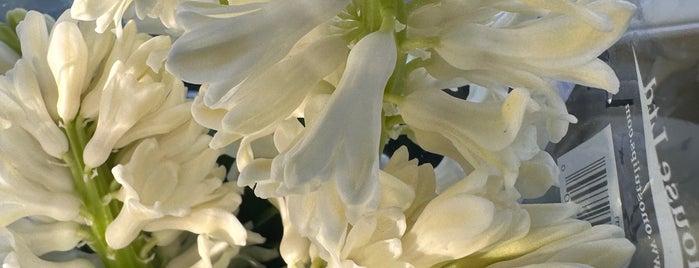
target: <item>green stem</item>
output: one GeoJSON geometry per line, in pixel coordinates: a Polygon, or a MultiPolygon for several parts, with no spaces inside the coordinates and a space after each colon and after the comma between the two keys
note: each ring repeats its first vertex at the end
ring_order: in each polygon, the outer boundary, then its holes
{"type": "Polygon", "coordinates": [[[141,237],[128,246],[124,248],[116,250],[109,247],[106,241],[105,235],[107,227],[114,219],[120,210],[120,205],[116,202],[110,202],[106,205],[104,199],[110,192],[109,185],[114,179],[107,164],[94,169],[87,167],[83,160],[83,152],[89,138],[85,131],[82,118],[78,117],[74,121],[66,123],[64,131],[70,146],[69,151],[62,157],[71,170],[74,186],[83,201],[83,206],[81,214],[85,218],[86,224],[89,228],[89,237],[86,242],[100,257],[106,267],[150,267],[154,262],[147,262],[144,257],[139,257],[139,248],[144,244],[141,237]]]}
{"type": "Polygon", "coordinates": [[[361,19],[363,26],[362,28],[366,31],[366,34],[379,30],[381,26],[382,18],[381,11],[380,2],[376,0],[363,0],[361,8],[361,19]]]}

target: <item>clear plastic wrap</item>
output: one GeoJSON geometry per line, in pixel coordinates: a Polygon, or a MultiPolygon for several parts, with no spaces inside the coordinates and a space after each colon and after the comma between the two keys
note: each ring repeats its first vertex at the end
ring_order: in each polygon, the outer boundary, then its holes
{"type": "Polygon", "coordinates": [[[638,13],[627,33],[603,57],[617,73],[622,86],[618,94],[611,95],[601,90],[577,86],[567,99],[568,111],[579,119],[578,123],[571,126],[568,135],[559,143],[548,147],[561,169],[560,198],[580,203],[585,209],[578,216],[595,224],[611,223],[624,227],[627,237],[638,247],[629,267],[699,267],[699,178],[699,99],[699,2],[686,0],[656,1],[641,0],[636,2],[639,7],[638,13]]]}

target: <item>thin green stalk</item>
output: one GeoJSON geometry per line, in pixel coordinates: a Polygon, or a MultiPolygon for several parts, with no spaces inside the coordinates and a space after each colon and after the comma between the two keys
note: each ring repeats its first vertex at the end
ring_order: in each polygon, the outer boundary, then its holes
{"type": "Polygon", "coordinates": [[[379,30],[381,26],[382,19],[380,2],[376,0],[363,0],[361,7],[361,17],[363,28],[366,32],[366,34],[379,30]]]}
{"type": "Polygon", "coordinates": [[[63,158],[70,168],[75,189],[79,194],[83,202],[82,214],[89,228],[89,237],[86,242],[100,257],[106,267],[151,267],[152,264],[139,257],[138,247],[144,243],[139,239],[127,247],[116,250],[109,247],[106,241],[105,234],[108,225],[112,222],[119,211],[119,204],[112,202],[106,205],[104,199],[110,191],[109,184],[114,180],[108,166],[103,165],[95,169],[88,168],[83,161],[83,152],[89,138],[85,131],[82,118],[76,118],[76,120],[66,123],[64,127],[65,134],[68,139],[70,148],[63,158]]]}

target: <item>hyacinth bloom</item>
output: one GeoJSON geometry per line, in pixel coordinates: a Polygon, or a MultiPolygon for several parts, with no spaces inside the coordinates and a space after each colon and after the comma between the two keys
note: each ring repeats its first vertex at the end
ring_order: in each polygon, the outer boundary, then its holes
{"type": "MultiPolygon", "coordinates": [[[[424,267],[471,256],[482,256],[490,249],[516,241],[536,231],[530,213],[516,200],[540,196],[557,180],[558,172],[552,157],[542,150],[548,142],[558,142],[576,119],[569,114],[552,84],[558,79],[617,92],[619,83],[613,71],[596,57],[620,37],[636,7],[621,0],[567,1],[457,1],[296,1],[275,0],[246,2],[223,5],[192,3],[181,5],[176,18],[185,30],[168,55],[168,69],[186,81],[204,85],[193,106],[194,120],[217,131],[210,145],[217,148],[240,141],[236,154],[241,174],[237,184],[253,187],[258,197],[276,198],[290,237],[284,240],[312,248],[308,255],[282,242],[290,264],[322,261],[331,267],[385,265],[373,262],[394,260],[398,267],[424,267]],[[453,162],[451,174],[463,174],[462,178],[454,178],[437,193],[435,185],[425,188],[397,183],[390,167],[379,171],[378,156],[387,140],[405,134],[424,149],[446,156],[453,162]],[[465,85],[482,88],[485,96],[477,101],[454,98],[441,90],[465,85]],[[385,226],[394,237],[367,238],[376,222],[400,222],[402,217],[405,225],[385,226]],[[422,191],[416,205],[408,200],[410,189],[422,191]],[[401,204],[386,205],[389,199],[403,200],[401,204]],[[298,73],[287,66],[293,62],[299,67],[298,73]],[[467,216],[447,218],[454,214],[467,216]]],[[[581,263],[561,244],[555,247],[562,254],[538,255],[548,247],[539,245],[495,261],[524,260],[522,265],[548,261],[581,263]]],[[[610,255],[616,265],[623,266],[633,247],[626,243],[621,251],[610,255]]],[[[614,241],[624,243],[615,230],[614,241]]],[[[606,234],[604,227],[589,230],[606,234]]]]}
{"type": "Polygon", "coordinates": [[[249,242],[258,243],[264,241],[259,235],[247,231],[234,215],[241,201],[240,191],[235,184],[225,183],[225,169],[215,163],[220,152],[209,148],[210,138],[206,129],[192,122],[184,84],[164,69],[165,56],[170,47],[169,36],[153,37],[137,32],[134,23],[128,23],[119,37],[109,31],[97,33],[93,22],[78,22],[69,17],[68,11],[54,23],[40,14],[31,10],[17,27],[17,37],[21,45],[22,55],[0,79],[2,127],[0,131],[0,194],[1,252],[4,265],[27,267],[151,267],[163,265],[178,267],[225,265],[249,242]],[[90,255],[76,248],[88,244],[95,253],[90,255]],[[160,254],[159,248],[170,248],[169,254],[160,254]]]}
{"type": "MultiPolygon", "coordinates": [[[[154,27],[165,29],[157,29],[175,35],[179,34],[182,30],[175,20],[175,13],[177,5],[186,0],[111,0],[104,1],[88,0],[74,0],[71,9],[71,16],[76,19],[86,21],[95,21],[96,24],[95,31],[102,33],[115,27],[117,34],[120,35],[122,30],[122,20],[124,19],[155,20],[161,24],[154,27]]],[[[209,0],[199,0],[197,1],[214,3],[217,1],[209,0]]]]}
{"type": "MultiPolygon", "coordinates": [[[[333,252],[322,243],[314,239],[304,240],[291,223],[285,229],[285,238],[282,242],[282,255],[292,267],[301,267],[312,258],[323,257],[330,267],[432,267],[439,264],[460,267],[520,267],[545,264],[555,267],[566,265],[577,267],[619,267],[627,265],[635,247],[623,237],[623,232],[619,227],[606,225],[591,227],[589,223],[571,218],[580,211],[576,204],[547,204],[521,205],[511,201],[518,196],[512,192],[503,191],[500,180],[494,180],[482,172],[475,172],[438,195],[435,191],[436,179],[433,169],[428,165],[418,166],[415,159],[408,161],[407,148],[401,147],[381,172],[380,181],[383,195],[375,212],[360,219],[343,233],[341,243],[333,252]]],[[[288,197],[277,201],[283,218],[287,221],[293,221],[293,214],[304,213],[294,204],[300,201],[296,198],[288,197]]]]}
{"type": "Polygon", "coordinates": [[[7,265],[123,266],[224,267],[249,244],[261,243],[264,238],[246,229],[233,214],[241,204],[241,186],[252,187],[257,196],[274,200],[285,228],[279,252],[291,267],[425,267],[450,265],[471,267],[570,266],[626,266],[634,249],[617,226],[594,226],[571,218],[579,211],[575,204],[521,205],[519,199],[541,196],[557,179],[559,173],[551,156],[541,149],[565,136],[568,124],[575,122],[552,85],[559,79],[616,92],[619,83],[613,71],[596,57],[619,38],[635,8],[623,0],[372,1],[322,0],[217,1],[145,0],[79,0],[54,23],[31,11],[16,29],[21,51],[13,55],[0,46],[0,55],[10,70],[0,77],[0,193],[0,206],[9,212],[0,216],[0,251],[7,265]],[[396,151],[385,166],[380,165],[385,143],[403,134],[426,150],[446,156],[438,171],[409,159],[406,148],[396,151]],[[140,19],[157,19],[176,39],[139,33],[135,22],[121,22],[134,14],[140,19]],[[241,176],[227,183],[225,170],[214,163],[218,155],[229,145],[241,176]],[[466,85],[482,90],[481,98],[456,99],[442,90],[466,85]],[[186,101],[182,80],[203,85],[193,102],[186,101]],[[60,241],[39,236],[47,231],[60,232],[60,241]],[[96,254],[74,250],[85,242],[96,254]],[[206,128],[216,130],[211,138],[206,128]]]}

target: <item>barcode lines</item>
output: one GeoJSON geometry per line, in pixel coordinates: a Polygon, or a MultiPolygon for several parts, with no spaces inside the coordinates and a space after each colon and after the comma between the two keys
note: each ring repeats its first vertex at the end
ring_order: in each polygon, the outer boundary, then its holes
{"type": "Polygon", "coordinates": [[[574,172],[565,177],[566,189],[568,199],[581,205],[583,209],[577,216],[580,219],[589,221],[594,225],[607,223],[611,223],[611,215],[607,179],[606,158],[602,156],[574,172]]]}

